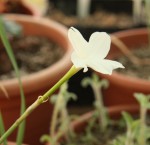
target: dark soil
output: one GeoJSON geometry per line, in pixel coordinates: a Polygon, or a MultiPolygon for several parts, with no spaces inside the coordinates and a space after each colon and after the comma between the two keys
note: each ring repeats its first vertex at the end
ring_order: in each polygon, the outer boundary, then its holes
{"type": "MultiPolygon", "coordinates": [[[[136,65],[131,62],[128,58],[129,57],[124,56],[120,56],[122,57],[117,58],[117,62],[118,61],[124,65],[125,67],[125,69],[117,69],[116,71],[124,74],[127,75],[134,77],[141,78],[148,80],[150,80],[150,65],[136,65]]],[[[133,54],[134,54],[140,58],[142,59],[146,58],[150,58],[150,48],[145,47],[141,47],[141,48],[134,50],[133,49],[133,54]]]]}
{"type": "Polygon", "coordinates": [[[125,13],[114,13],[101,10],[98,10],[89,15],[88,17],[84,18],[81,19],[74,15],[69,16],[64,14],[62,11],[55,9],[51,9],[47,15],[48,18],[55,20],[67,26],[77,26],[94,27],[101,27],[105,28],[109,27],[120,28],[128,28],[134,25],[133,19],[132,16],[129,15],[125,13]]]}
{"type": "MultiPolygon", "coordinates": [[[[47,38],[39,36],[22,36],[18,38],[13,38],[11,41],[11,43],[16,59],[20,69],[21,76],[31,74],[29,73],[37,72],[43,69],[48,67],[57,61],[63,56],[64,52],[62,48],[55,43],[51,41],[47,38]]],[[[15,74],[13,70],[12,66],[4,49],[0,49],[0,79],[5,79],[15,77],[15,74]]]]}

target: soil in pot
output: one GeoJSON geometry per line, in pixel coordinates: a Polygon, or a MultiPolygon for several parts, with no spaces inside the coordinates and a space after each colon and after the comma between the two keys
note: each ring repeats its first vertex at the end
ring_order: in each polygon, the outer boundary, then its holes
{"type": "MultiPolygon", "coordinates": [[[[60,59],[64,54],[64,52],[62,48],[55,43],[49,40],[48,38],[40,36],[22,36],[20,37],[11,39],[11,45],[13,49],[15,56],[19,66],[21,75],[27,75],[31,73],[37,72],[43,69],[48,67],[60,59]]],[[[15,72],[14,72],[10,61],[9,60],[5,50],[4,49],[0,49],[0,64],[2,64],[2,66],[0,68],[0,79],[3,80],[10,78],[15,77],[15,72]]]]}
{"type": "Polygon", "coordinates": [[[50,10],[49,11],[46,16],[47,17],[51,19],[55,20],[67,26],[75,26],[90,27],[94,27],[107,28],[111,27],[123,29],[124,28],[129,28],[133,26],[134,26],[134,24],[132,16],[122,12],[120,13],[113,13],[108,11],[102,10],[97,10],[92,13],[87,17],[83,18],[79,18],[75,15],[66,15],[61,11],[58,9],[54,8],[50,10]]]}
{"type": "MultiPolygon", "coordinates": [[[[143,79],[150,80],[150,69],[149,64],[143,64],[137,65],[132,62],[131,61],[128,57],[124,56],[121,56],[117,58],[117,61],[121,62],[125,67],[127,69],[122,69],[124,70],[120,69],[116,70],[117,72],[133,77],[141,78],[143,79]]],[[[134,49],[131,51],[133,55],[139,58],[141,59],[139,60],[145,59],[149,59],[150,57],[150,50],[148,46],[143,46],[141,47],[140,47],[136,49],[134,49]]]]}

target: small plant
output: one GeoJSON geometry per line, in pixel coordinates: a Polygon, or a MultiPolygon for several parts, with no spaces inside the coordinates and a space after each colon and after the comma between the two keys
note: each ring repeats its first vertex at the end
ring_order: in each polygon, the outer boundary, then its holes
{"type": "Polygon", "coordinates": [[[96,112],[99,117],[99,125],[101,129],[101,130],[106,131],[106,129],[108,125],[108,116],[107,118],[106,108],[105,108],[103,103],[102,88],[104,88],[108,87],[108,81],[106,80],[102,80],[100,81],[97,75],[93,73],[91,78],[86,78],[81,82],[83,87],[87,87],[87,85],[91,85],[92,88],[94,93],[95,99],[94,105],[95,107],[96,112]]]}
{"type": "Polygon", "coordinates": [[[19,37],[22,33],[22,26],[17,23],[13,21],[7,20],[3,17],[0,19],[2,19],[4,26],[4,27],[6,31],[6,33],[9,39],[11,39],[13,37],[19,37]]]}
{"type": "MultiPolygon", "coordinates": [[[[78,30],[72,27],[71,27],[68,32],[68,36],[70,41],[73,45],[74,51],[72,54],[71,59],[73,63],[73,65],[70,69],[55,85],[42,95],[38,97],[37,98],[34,103],[27,108],[23,113],[14,123],[1,137],[0,139],[0,143],[3,143],[10,134],[27,118],[37,107],[46,102],[53,93],[65,82],[83,68],[83,72],[84,72],[88,71],[88,67],[90,67],[96,71],[104,74],[108,74],[111,75],[113,70],[113,69],[120,68],[124,68],[124,66],[120,63],[119,62],[106,59],[105,58],[107,55],[110,49],[110,45],[111,41],[110,37],[107,33],[103,32],[96,32],[92,34],[89,40],[89,42],[86,41],[78,30]]],[[[66,112],[65,111],[64,109],[62,113],[66,112]]],[[[55,128],[55,126],[53,130],[54,132],[55,128]]]]}
{"type": "Polygon", "coordinates": [[[54,109],[51,122],[50,129],[50,133],[51,134],[42,136],[41,141],[42,142],[48,141],[52,143],[53,145],[57,145],[57,142],[60,137],[66,132],[68,132],[65,137],[66,137],[67,141],[69,142],[71,134],[72,136],[73,134],[73,132],[70,127],[70,121],[73,121],[71,120],[75,118],[78,116],[69,115],[67,109],[67,104],[70,99],[76,100],[77,98],[77,96],[73,93],[71,93],[67,91],[68,87],[68,85],[69,84],[65,83],[60,87],[60,90],[58,94],[54,95],[51,96],[50,102],[54,104],[54,109]],[[55,133],[58,132],[58,134],[55,133]]]}
{"type": "MultiPolygon", "coordinates": [[[[58,94],[56,95],[52,95],[50,100],[54,105],[54,109],[50,127],[50,134],[48,135],[43,135],[41,139],[41,142],[49,142],[53,145],[58,145],[58,141],[61,136],[65,133],[65,137],[67,144],[68,145],[72,145],[72,142],[77,136],[74,132],[71,127],[71,121],[74,120],[78,119],[79,118],[75,115],[69,115],[67,109],[67,104],[70,99],[74,99],[74,101],[77,97],[76,95],[67,91],[68,85],[67,87],[67,83],[64,83],[60,88],[60,90],[58,94]]],[[[95,109],[93,115],[88,123],[88,126],[86,127],[85,134],[82,138],[82,142],[88,142],[92,144],[98,142],[97,138],[92,134],[92,130],[98,119],[98,126],[101,131],[101,132],[106,133],[108,125],[110,125],[110,120],[108,120],[108,115],[105,107],[103,103],[102,93],[101,90],[102,88],[106,88],[108,86],[108,82],[105,80],[99,80],[98,76],[97,75],[93,73],[91,79],[90,77],[86,78],[83,79],[81,83],[83,85],[81,86],[87,87],[87,85],[91,85],[92,88],[95,95],[95,101],[94,105],[95,109]]]]}
{"type": "Polygon", "coordinates": [[[125,112],[122,113],[124,119],[126,124],[126,128],[127,128],[126,134],[118,136],[118,138],[111,144],[114,145],[149,145],[149,140],[150,136],[149,132],[150,130],[150,126],[148,126],[146,122],[147,112],[150,108],[150,95],[145,95],[140,93],[136,93],[135,96],[140,105],[140,115],[139,119],[134,119],[129,113],[125,112]]]}
{"type": "MultiPolygon", "coordinates": [[[[139,103],[140,107],[140,117],[139,119],[135,119],[128,113],[123,111],[122,114],[125,124],[126,132],[117,135],[115,139],[109,142],[108,145],[149,145],[149,143],[150,133],[149,135],[150,128],[146,123],[146,118],[148,109],[150,109],[150,95],[146,95],[138,93],[137,94],[136,92],[135,97],[139,103]]],[[[109,119],[108,121],[107,116],[108,118],[108,115],[105,110],[106,109],[103,105],[103,111],[99,108],[95,107],[95,110],[92,116],[89,121],[84,133],[84,135],[80,135],[81,139],[80,139],[83,144],[85,143],[89,145],[98,144],[99,144],[99,141],[92,132],[94,127],[100,127],[100,132],[106,133],[106,135],[109,131],[108,126],[112,125],[113,121],[109,119]],[[104,129],[103,123],[104,119],[107,119],[107,126],[106,125],[104,129]],[[97,125],[97,119],[98,121],[98,126],[97,125]]],[[[72,129],[67,127],[71,127],[70,123],[71,119],[66,118],[71,118],[71,116],[69,117],[67,113],[67,116],[65,116],[66,119],[57,119],[58,120],[54,122],[60,123],[57,130],[55,128],[56,134],[50,134],[50,136],[47,135],[42,137],[42,141],[47,141],[51,143],[53,145],[59,145],[58,141],[60,137],[64,134],[69,136],[65,136],[66,142],[67,145],[76,145],[78,144],[71,142],[79,138],[79,136],[74,133],[72,129]]],[[[55,96],[55,105],[54,112],[59,109],[59,113],[64,112],[61,110],[66,110],[66,105],[59,105],[59,107],[57,105],[61,102],[63,103],[63,101],[60,101],[61,100],[59,96],[62,96],[62,99],[65,100],[66,93],[67,93],[65,88],[65,93],[64,95],[62,90],[66,87],[63,86],[60,91],[60,92],[57,97],[57,100],[55,96]]],[[[94,73],[91,79],[87,78],[86,78],[81,82],[85,85],[86,84],[87,85],[90,81],[90,84],[95,83],[92,79],[97,77],[94,73]]],[[[103,84],[106,80],[102,80],[97,82],[99,82],[99,84],[103,84]]],[[[93,86],[92,86],[94,92],[97,87],[93,86]]],[[[53,124],[50,125],[52,125],[51,127],[57,126],[53,124]]],[[[53,115],[53,116],[56,120],[55,115],[53,115]]],[[[101,94],[100,90],[98,94],[101,94]]],[[[60,117],[61,118],[61,114],[60,117]]]]}
{"type": "MultiPolygon", "coordinates": [[[[11,61],[13,67],[15,71],[16,76],[18,80],[20,92],[21,100],[20,116],[22,114],[23,114],[26,108],[25,99],[23,88],[21,80],[18,66],[16,61],[15,58],[13,51],[9,42],[7,38],[8,36],[10,39],[10,36],[16,36],[20,35],[22,29],[21,28],[19,25],[13,22],[9,21],[5,21],[4,18],[0,17],[0,33],[1,39],[5,48],[9,58],[11,61]]],[[[22,144],[23,139],[24,135],[25,127],[25,120],[24,120],[21,125],[19,125],[17,137],[16,141],[18,145],[22,144]]],[[[3,120],[2,115],[0,110],[0,135],[4,134],[5,133],[5,129],[3,120]]],[[[4,143],[4,145],[7,145],[7,141],[5,138],[4,143]]],[[[7,94],[7,90],[6,93],[4,94],[7,94]]],[[[9,95],[6,96],[9,97],[9,95]]],[[[5,92],[5,87],[4,90],[5,92]]]]}

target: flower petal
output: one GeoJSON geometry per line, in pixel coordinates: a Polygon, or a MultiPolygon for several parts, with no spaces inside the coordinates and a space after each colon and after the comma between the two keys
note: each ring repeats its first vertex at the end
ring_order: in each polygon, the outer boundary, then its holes
{"type": "Polygon", "coordinates": [[[68,32],[68,36],[70,41],[71,42],[74,49],[79,56],[81,56],[85,57],[85,56],[87,53],[87,48],[86,50],[88,43],[87,42],[83,37],[79,31],[73,27],[71,27],[68,32]]]}
{"type": "Polygon", "coordinates": [[[76,52],[73,52],[71,56],[71,60],[76,68],[84,68],[84,72],[88,71],[88,70],[87,66],[86,66],[84,61],[77,56],[76,52]]]}
{"type": "Polygon", "coordinates": [[[92,56],[96,55],[100,55],[98,56],[103,59],[104,58],[106,57],[110,49],[110,45],[111,41],[110,37],[107,33],[103,32],[94,32],[91,36],[89,40],[89,43],[88,50],[89,48],[92,53],[91,54],[92,56]]]}
{"type": "Polygon", "coordinates": [[[87,65],[96,71],[104,74],[108,74],[111,75],[114,68],[115,69],[120,68],[124,68],[124,66],[120,63],[119,62],[105,59],[101,59],[101,60],[97,57],[92,58],[94,59],[88,60],[87,65]]]}

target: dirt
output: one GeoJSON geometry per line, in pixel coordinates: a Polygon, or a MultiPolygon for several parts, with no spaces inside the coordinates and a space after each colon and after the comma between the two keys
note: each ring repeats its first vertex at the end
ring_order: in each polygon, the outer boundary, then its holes
{"type": "MultiPolygon", "coordinates": [[[[63,56],[64,52],[62,48],[55,43],[51,41],[47,38],[39,36],[22,36],[18,38],[13,38],[11,41],[11,45],[13,49],[18,65],[20,69],[21,76],[30,74],[31,73],[37,72],[41,70],[50,66],[57,61],[63,56]]],[[[4,49],[0,49],[0,79],[2,80],[15,77],[15,73],[13,70],[12,66],[4,49]]]]}
{"type": "MultiPolygon", "coordinates": [[[[150,80],[150,66],[148,65],[136,65],[131,62],[128,58],[129,57],[122,56],[118,58],[117,57],[117,61],[118,61],[124,65],[125,67],[125,69],[117,69],[116,71],[120,73],[124,73],[123,74],[138,78],[147,79],[145,80],[150,80]]],[[[141,47],[138,49],[132,51],[133,54],[139,58],[143,59],[148,58],[150,58],[150,48],[148,48],[145,46],[146,47],[141,47]]]]}
{"type": "Polygon", "coordinates": [[[69,16],[64,14],[63,12],[57,9],[50,9],[46,16],[47,17],[51,19],[55,20],[67,26],[77,26],[94,27],[101,27],[108,28],[106,27],[123,28],[127,28],[133,26],[134,24],[132,16],[128,14],[121,12],[123,13],[114,13],[102,10],[98,10],[89,15],[88,17],[84,18],[81,19],[74,15],[69,16]]]}

